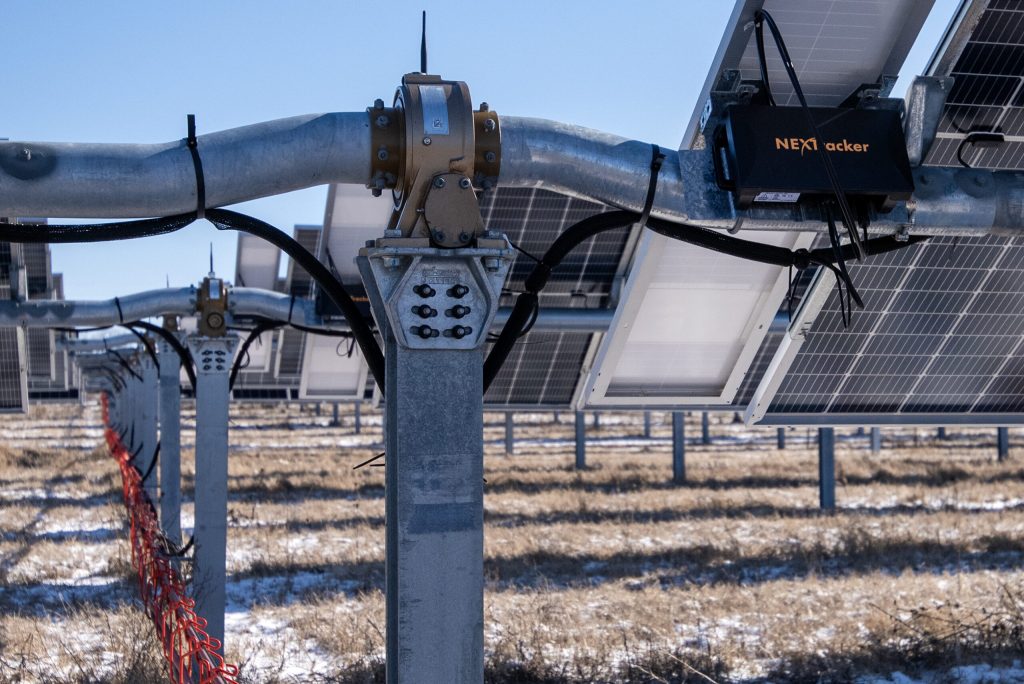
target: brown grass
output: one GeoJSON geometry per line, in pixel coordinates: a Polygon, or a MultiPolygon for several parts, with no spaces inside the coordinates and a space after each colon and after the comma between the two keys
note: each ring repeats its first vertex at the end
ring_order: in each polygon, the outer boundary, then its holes
{"type": "MultiPolygon", "coordinates": [[[[688,484],[671,486],[667,416],[656,415],[652,441],[639,440],[640,416],[607,414],[590,434],[587,471],[574,472],[571,415],[518,415],[516,456],[504,457],[502,417],[486,417],[486,623],[488,682],[846,681],[869,672],[946,672],[958,665],[1019,660],[1023,645],[1024,471],[1019,462],[995,463],[993,431],[961,431],[940,443],[925,431],[886,432],[886,449],[874,455],[853,431],[839,435],[838,510],[834,516],[818,513],[814,434],[791,430],[788,451],[774,449],[774,430],[749,431],[726,418],[714,424],[715,444],[688,446],[688,484]]],[[[342,408],[343,426],[331,428],[329,409],[318,418],[307,407],[233,407],[230,501],[228,652],[248,682],[383,682],[383,469],[351,467],[380,451],[380,414],[364,414],[364,435],[352,436],[352,414],[342,408]]],[[[96,445],[97,411],[45,406],[27,418],[1,417],[0,428],[12,436],[0,456],[0,681],[149,681],[158,655],[152,642],[127,637],[152,634],[137,611],[115,465],[96,445]]],[[[186,494],[193,476],[189,433],[183,461],[186,494]]],[[[688,435],[700,435],[697,422],[689,423],[688,435]]]]}

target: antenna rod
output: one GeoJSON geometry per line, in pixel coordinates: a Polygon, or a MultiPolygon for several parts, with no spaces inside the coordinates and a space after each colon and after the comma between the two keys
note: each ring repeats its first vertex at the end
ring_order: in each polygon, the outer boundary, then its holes
{"type": "Polygon", "coordinates": [[[422,10],[422,17],[421,47],[420,54],[420,73],[427,74],[427,54],[426,31],[426,11],[422,10]]]}

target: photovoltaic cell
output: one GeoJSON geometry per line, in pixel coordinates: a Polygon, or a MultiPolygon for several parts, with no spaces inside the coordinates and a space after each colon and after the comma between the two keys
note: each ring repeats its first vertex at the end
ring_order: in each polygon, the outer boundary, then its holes
{"type": "Polygon", "coordinates": [[[958,151],[966,163],[975,168],[998,169],[1021,169],[1024,162],[1024,37],[1024,4],[1014,1],[1001,0],[989,2],[970,32],[964,34],[965,42],[948,46],[947,52],[954,55],[960,51],[956,59],[945,59],[939,54],[933,64],[934,75],[954,77],[954,84],[949,94],[935,140],[926,158],[926,165],[959,166],[958,151]],[[964,143],[966,136],[972,132],[997,132],[1005,135],[1005,142],[988,148],[964,143]]]}
{"type": "MultiPolygon", "coordinates": [[[[27,387],[22,356],[24,352],[24,338],[22,329],[13,327],[0,328],[0,411],[23,411],[27,406],[27,387]]],[[[13,246],[9,243],[0,243],[0,299],[9,299],[12,294],[12,279],[15,275],[14,270],[15,254],[20,251],[20,246],[13,246]]]]}
{"type": "MultiPolygon", "coordinates": [[[[500,187],[480,197],[481,213],[487,228],[506,234],[522,251],[517,252],[501,300],[501,307],[511,307],[535,263],[527,254],[539,259],[562,231],[580,220],[607,210],[606,206],[538,189],[500,187]]],[[[591,333],[537,331],[524,336],[512,351],[485,397],[488,406],[567,406],[572,402],[593,337],[591,333]]],[[[609,304],[612,287],[628,237],[628,229],[623,229],[598,235],[574,250],[553,273],[540,297],[541,307],[606,308],[609,304]]]]}
{"type": "Polygon", "coordinates": [[[770,414],[967,414],[1024,412],[1024,293],[1024,242],[1009,238],[990,236],[970,238],[936,237],[924,243],[847,265],[868,306],[865,311],[855,311],[849,329],[843,329],[837,293],[830,294],[768,410],[770,414]]]}

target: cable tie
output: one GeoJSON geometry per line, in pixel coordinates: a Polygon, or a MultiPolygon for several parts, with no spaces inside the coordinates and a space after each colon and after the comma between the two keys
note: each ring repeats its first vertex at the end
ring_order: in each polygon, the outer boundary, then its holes
{"type": "Polygon", "coordinates": [[[119,299],[116,295],[114,298],[114,302],[118,312],[119,319],[119,323],[122,324],[125,322],[121,305],[119,299]]]}
{"type": "Polygon", "coordinates": [[[287,322],[290,326],[291,323],[292,315],[295,302],[295,296],[291,295],[288,314],[287,318],[287,322]]]}
{"type": "Polygon", "coordinates": [[[658,178],[666,155],[662,152],[657,144],[652,144],[652,157],[650,165],[650,171],[651,171],[647,193],[639,221],[639,223],[642,227],[646,225],[652,210],[657,188],[658,178]]]}
{"type": "Polygon", "coordinates": [[[197,219],[201,219],[205,218],[206,205],[206,189],[202,161],[198,149],[198,142],[196,134],[195,114],[187,114],[187,137],[185,141],[190,153],[196,178],[197,206],[195,214],[197,219]]]}

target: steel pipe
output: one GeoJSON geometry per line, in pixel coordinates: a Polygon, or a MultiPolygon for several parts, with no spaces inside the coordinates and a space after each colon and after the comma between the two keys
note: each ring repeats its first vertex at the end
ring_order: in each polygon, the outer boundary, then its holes
{"type": "MultiPolygon", "coordinates": [[[[0,216],[92,217],[115,218],[166,216],[194,211],[197,207],[196,177],[190,152],[183,139],[161,144],[101,144],[10,142],[0,143],[0,216]]],[[[203,164],[207,207],[223,206],[327,183],[367,183],[370,175],[370,129],[366,112],[317,114],[286,118],[198,136],[198,148],[203,164]]]]}
{"type": "Polygon", "coordinates": [[[196,291],[194,287],[183,288],[147,291],[110,300],[94,301],[51,300],[11,301],[0,301],[0,326],[51,327],[84,326],[104,326],[142,319],[162,314],[175,315],[189,315],[195,311],[196,291]]]}

